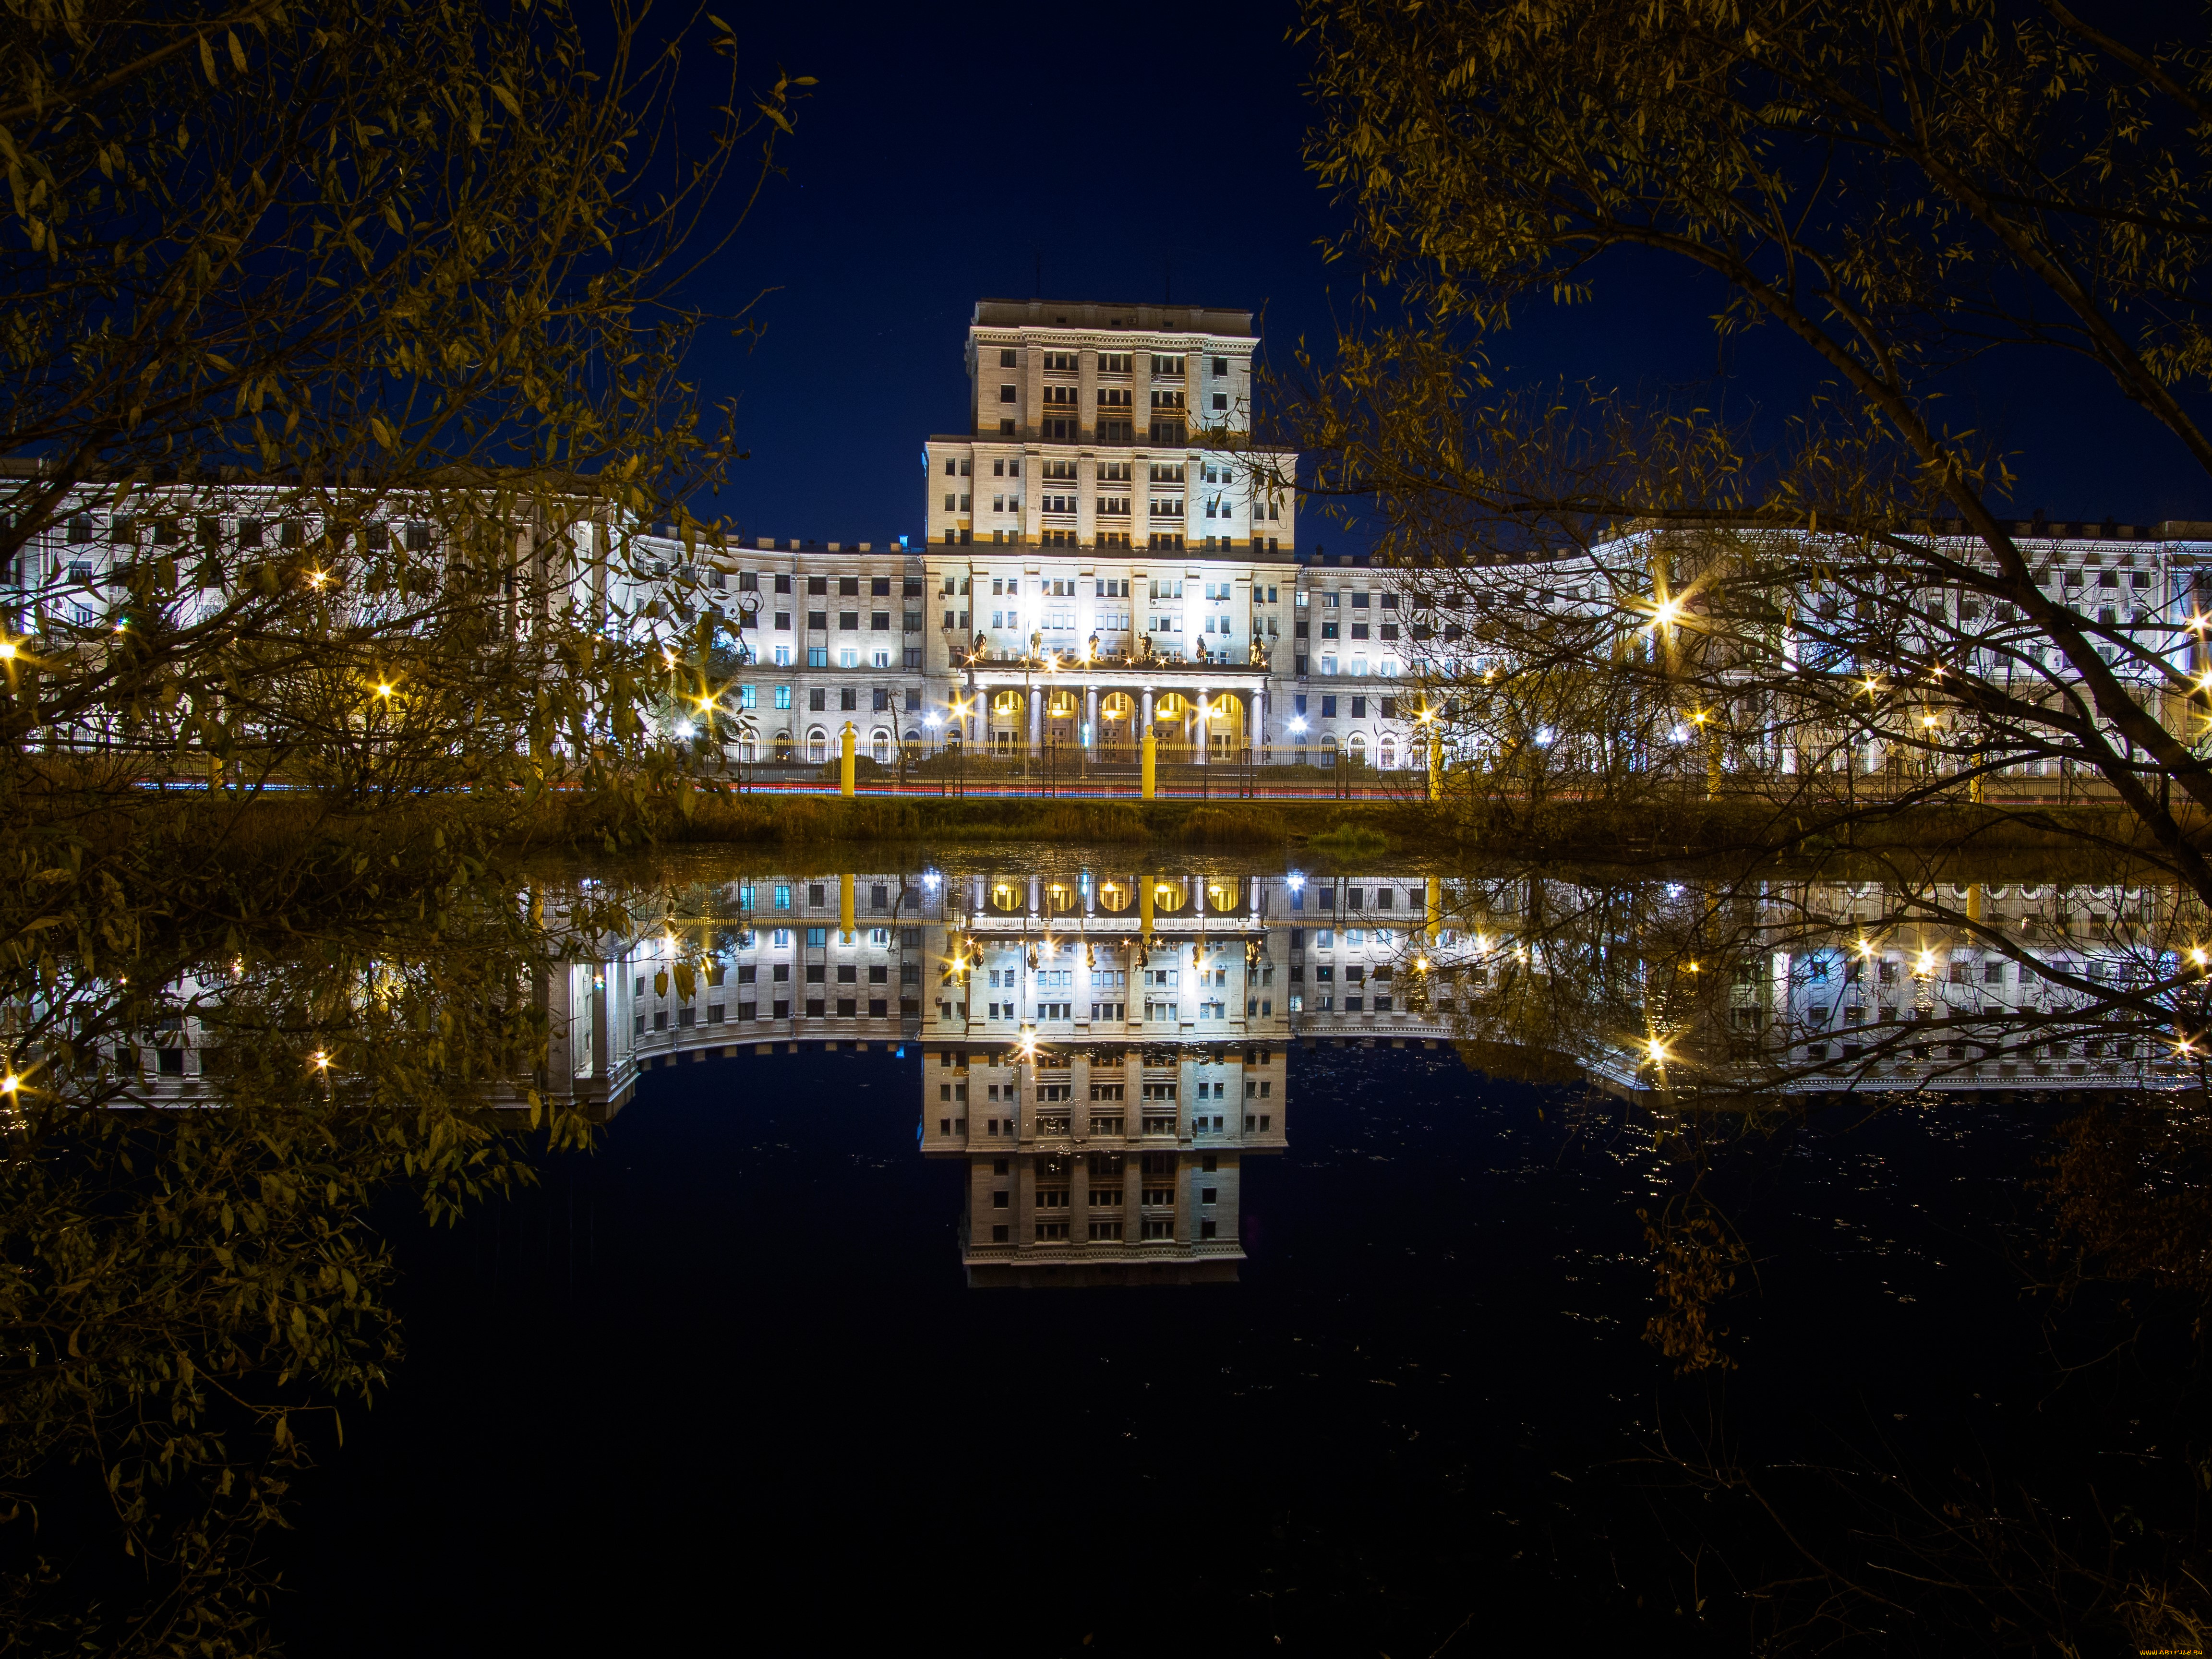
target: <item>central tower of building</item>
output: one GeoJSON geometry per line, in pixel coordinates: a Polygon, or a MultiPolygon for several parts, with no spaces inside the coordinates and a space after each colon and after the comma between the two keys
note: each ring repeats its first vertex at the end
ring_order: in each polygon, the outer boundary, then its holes
{"type": "Polygon", "coordinates": [[[1273,651],[1291,640],[1296,586],[1294,498],[1254,479],[1291,477],[1293,455],[1253,456],[1248,447],[1255,336],[1250,312],[1186,306],[988,300],[976,303],[967,339],[970,429],[931,438],[926,449],[931,674],[962,677],[974,690],[955,726],[962,739],[1004,752],[1045,742],[1079,745],[1102,758],[1132,758],[1146,728],[1160,738],[1163,754],[1200,761],[1267,746],[1266,691],[1273,651]]]}

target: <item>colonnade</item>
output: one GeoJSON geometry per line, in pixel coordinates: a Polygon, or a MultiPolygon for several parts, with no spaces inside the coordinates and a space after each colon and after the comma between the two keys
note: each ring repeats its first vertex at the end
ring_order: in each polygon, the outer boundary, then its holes
{"type": "Polygon", "coordinates": [[[970,738],[995,747],[1000,732],[1020,730],[1031,753],[1042,750],[1048,704],[1057,693],[1078,698],[1079,744],[1095,756],[1103,749],[1127,748],[1127,759],[1135,760],[1143,734],[1162,721],[1170,721],[1187,737],[1190,758],[1201,765],[1209,761],[1212,738],[1225,730],[1243,746],[1258,747],[1267,744],[1267,696],[1264,689],[1240,687],[1214,688],[1200,683],[1188,687],[1135,687],[1079,680],[1073,676],[1055,676],[1056,684],[987,687],[981,691],[983,732],[975,732],[971,717],[970,738]],[[1123,699],[1134,716],[1125,744],[1105,744],[1106,728],[1121,711],[1102,706],[1102,700],[1123,699]],[[1007,722],[1000,710],[1008,699],[1019,701],[1024,712],[1007,722]]]}

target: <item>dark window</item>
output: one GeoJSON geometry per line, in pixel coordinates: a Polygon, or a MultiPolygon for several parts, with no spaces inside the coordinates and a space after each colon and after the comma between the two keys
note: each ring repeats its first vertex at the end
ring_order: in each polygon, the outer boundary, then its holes
{"type": "Polygon", "coordinates": [[[905,706],[907,712],[920,712],[921,706],[921,694],[918,689],[908,689],[905,694],[905,706]]]}
{"type": "Polygon", "coordinates": [[[1333,695],[1328,695],[1322,697],[1322,717],[1332,719],[1337,716],[1337,708],[1338,698],[1333,695]]]}
{"type": "Polygon", "coordinates": [[[807,592],[811,595],[826,595],[828,589],[826,577],[809,577],[807,580],[807,592]]]}
{"type": "Polygon", "coordinates": [[[811,630],[825,631],[828,626],[828,613],[824,611],[809,611],[807,625],[811,630]]]}
{"type": "Polygon", "coordinates": [[[859,590],[859,579],[855,577],[843,577],[839,580],[839,592],[842,596],[857,596],[859,590]]]}
{"type": "Polygon", "coordinates": [[[1366,714],[1366,706],[1367,699],[1363,696],[1354,696],[1350,699],[1352,717],[1357,719],[1364,718],[1366,714]]]}
{"type": "Polygon", "coordinates": [[[787,594],[793,592],[793,578],[787,574],[776,574],[774,580],[774,592],[780,594],[787,594]]]}
{"type": "Polygon", "coordinates": [[[872,693],[872,708],[874,712],[886,712],[890,706],[890,692],[884,688],[876,688],[872,693]]]}
{"type": "Polygon", "coordinates": [[[821,688],[814,688],[808,690],[808,707],[811,711],[823,711],[826,708],[826,690],[821,688]]]}
{"type": "Polygon", "coordinates": [[[888,577],[878,577],[871,579],[871,594],[878,597],[887,597],[890,591],[890,582],[888,577]]]}
{"type": "Polygon", "coordinates": [[[848,687],[840,689],[840,707],[842,710],[853,711],[857,709],[857,689],[848,687]]]}
{"type": "Polygon", "coordinates": [[[1380,705],[1379,710],[1381,717],[1387,719],[1395,719],[1397,715],[1397,698],[1386,696],[1379,700],[1380,705]]]}
{"type": "Polygon", "coordinates": [[[859,628],[859,613],[855,611],[840,611],[839,616],[839,627],[841,631],[857,631],[859,628]]]}
{"type": "Polygon", "coordinates": [[[890,614],[887,611],[875,611],[871,613],[871,627],[873,631],[889,631],[890,623],[890,614]]]}
{"type": "Polygon", "coordinates": [[[1003,368],[1012,368],[1017,365],[1017,352],[1012,349],[1001,349],[1000,355],[1000,366],[1003,368]]]}

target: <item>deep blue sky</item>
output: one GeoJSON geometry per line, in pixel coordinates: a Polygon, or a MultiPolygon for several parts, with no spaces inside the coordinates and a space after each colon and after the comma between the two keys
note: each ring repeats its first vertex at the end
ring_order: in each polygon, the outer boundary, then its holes
{"type": "MultiPolygon", "coordinates": [[[[1349,274],[1323,266],[1316,245],[1335,220],[1299,162],[1304,58],[1284,37],[1290,8],[1264,0],[1225,0],[1150,13],[996,3],[944,9],[840,5],[727,9],[759,81],[778,65],[820,77],[777,179],[698,295],[705,303],[732,307],[761,288],[766,338],[748,353],[711,338],[694,359],[706,397],[739,396],[748,460],[718,507],[747,533],[880,542],[921,528],[924,437],[958,427],[964,405],[963,331],[975,298],[1037,292],[1056,298],[1160,299],[1264,310],[1269,350],[1280,361],[1300,337],[1324,343],[1349,274]]],[[[2169,439],[2085,370],[2046,353],[2033,364],[1990,367],[1956,387],[1951,416],[2018,451],[2020,517],[2044,506],[2056,520],[2212,518],[2212,486],[2169,439]]],[[[1808,383],[1804,350],[1773,331],[1733,347],[1724,382],[1707,319],[1719,301],[1668,270],[1618,264],[1601,270],[1597,303],[1572,312],[1532,305],[1496,349],[1508,370],[1772,412],[1798,408],[1808,383]]],[[[1306,518],[1300,536],[1309,548],[1334,532],[1306,518]]]]}

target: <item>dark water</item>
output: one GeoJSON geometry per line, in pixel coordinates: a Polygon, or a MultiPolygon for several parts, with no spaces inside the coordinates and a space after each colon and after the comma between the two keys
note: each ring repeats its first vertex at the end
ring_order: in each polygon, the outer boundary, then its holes
{"type": "MultiPolygon", "coordinates": [[[[309,1654],[654,1651],[1318,1654],[1750,1651],[1806,1609],[1762,1588],[1801,1565],[1737,1495],[1700,1496],[1677,1455],[1716,1441],[1797,1508],[1808,1548],[1843,1540],[1887,1469],[1934,1490],[2000,1478],[2073,1502],[2115,1458],[2151,1468],[2177,1454],[2168,1373],[2136,1355],[2069,1373],[2109,1333],[2052,1326],[2032,1175],[2057,1102],[1836,1110],[1721,1151],[1707,1185],[1756,1261],[1717,1311],[1736,1369],[1681,1379],[1642,1337],[1655,1282],[1640,1222],[1686,1181],[1637,1109],[1486,1079],[1421,1045],[1296,1049],[1288,1152],[1244,1160],[1242,1282],[1181,1289],[969,1290],[957,1256],[963,1170],[917,1154],[920,1049],[722,1060],[649,1073],[595,1153],[555,1166],[540,1192],[433,1237],[398,1215],[410,1352],[373,1412],[348,1412],[346,1447],[305,1484],[277,1625],[309,1654]]],[[[1951,1635],[1876,1609],[1813,1632],[1849,1651],[1956,1650],[1951,1635]]]]}

